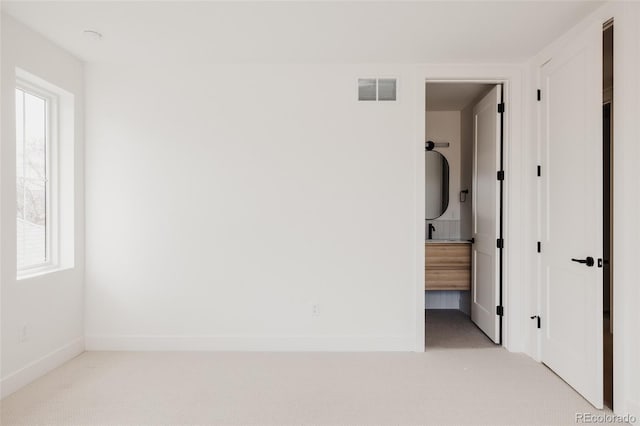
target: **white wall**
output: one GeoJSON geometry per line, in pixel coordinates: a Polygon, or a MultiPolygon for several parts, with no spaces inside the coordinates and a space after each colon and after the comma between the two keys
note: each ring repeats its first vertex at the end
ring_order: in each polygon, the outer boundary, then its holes
{"type": "Polygon", "coordinates": [[[86,336],[88,349],[159,349],[414,350],[416,334],[415,285],[415,235],[424,231],[416,227],[415,158],[415,105],[417,93],[411,67],[258,65],[244,66],[117,66],[94,64],[87,66],[87,240],[86,336]],[[356,102],[357,76],[376,76],[394,75],[399,78],[398,102],[356,102]],[[312,305],[319,304],[319,316],[312,315],[312,305]]]}
{"type": "Polygon", "coordinates": [[[426,140],[431,140],[435,142],[450,142],[450,147],[439,147],[434,149],[441,153],[447,160],[449,164],[450,175],[449,188],[449,204],[447,209],[438,219],[427,221],[427,223],[433,223],[436,229],[433,233],[433,237],[437,239],[456,239],[460,237],[460,205],[459,201],[460,181],[460,150],[461,146],[460,131],[460,111],[426,111],[426,140]]]}
{"type": "Polygon", "coordinates": [[[1,368],[1,395],[4,396],[83,351],[84,210],[83,187],[83,64],[65,51],[3,14],[1,31],[2,65],[1,89],[2,93],[2,141],[0,153],[1,169],[1,246],[2,256],[0,265],[1,289],[1,331],[2,335],[1,368]],[[73,268],[28,279],[16,281],[16,271],[15,108],[14,92],[16,66],[73,94],[75,101],[75,162],[62,173],[66,178],[75,174],[75,181],[63,195],[72,199],[73,229],[73,268]],[[27,333],[25,341],[20,337],[25,326],[27,333]]]}

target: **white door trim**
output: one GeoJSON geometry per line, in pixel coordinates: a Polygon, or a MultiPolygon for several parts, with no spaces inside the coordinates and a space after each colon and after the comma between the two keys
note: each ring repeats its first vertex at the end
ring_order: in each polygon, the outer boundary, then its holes
{"type": "Polygon", "coordinates": [[[523,150],[525,146],[523,126],[523,67],[515,65],[441,65],[433,66],[425,65],[418,67],[416,75],[416,148],[416,270],[416,352],[425,351],[424,307],[425,306],[424,253],[425,218],[424,195],[425,190],[423,157],[425,129],[424,89],[426,82],[466,82],[494,84],[503,84],[506,109],[504,117],[504,168],[505,172],[503,220],[505,244],[503,270],[503,346],[511,351],[533,354],[532,348],[527,345],[528,337],[530,332],[522,320],[523,312],[527,312],[523,302],[529,289],[534,283],[521,265],[522,243],[528,228],[522,215],[531,200],[525,199],[536,191],[521,193],[521,187],[524,175],[522,164],[523,150]]]}

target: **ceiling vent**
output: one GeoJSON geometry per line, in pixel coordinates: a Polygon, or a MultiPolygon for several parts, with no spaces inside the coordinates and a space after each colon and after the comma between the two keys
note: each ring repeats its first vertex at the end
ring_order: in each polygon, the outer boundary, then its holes
{"type": "Polygon", "coordinates": [[[397,79],[393,78],[358,78],[358,101],[397,101],[397,79]]]}

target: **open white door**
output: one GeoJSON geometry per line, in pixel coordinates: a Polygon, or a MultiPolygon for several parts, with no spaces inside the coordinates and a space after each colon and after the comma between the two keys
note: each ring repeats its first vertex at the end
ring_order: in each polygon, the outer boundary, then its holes
{"type": "Polygon", "coordinates": [[[497,176],[501,166],[501,115],[497,108],[502,102],[502,93],[501,86],[496,86],[473,108],[474,130],[474,155],[472,183],[473,187],[473,220],[472,229],[474,241],[472,253],[472,282],[471,313],[472,321],[490,338],[497,343],[501,343],[500,323],[501,319],[496,310],[500,304],[500,250],[497,243],[500,236],[500,181],[497,176]]]}
{"type": "Polygon", "coordinates": [[[603,229],[602,154],[602,27],[597,25],[590,28],[565,46],[541,67],[541,210],[541,278],[542,282],[541,309],[542,334],[541,347],[541,360],[597,408],[603,407],[603,328],[602,309],[603,275],[601,266],[603,229]]]}

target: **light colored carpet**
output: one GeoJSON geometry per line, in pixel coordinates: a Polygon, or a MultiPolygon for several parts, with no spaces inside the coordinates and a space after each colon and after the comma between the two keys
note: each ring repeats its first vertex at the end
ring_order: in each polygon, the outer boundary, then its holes
{"type": "Polygon", "coordinates": [[[164,425],[168,424],[213,425],[434,425],[574,425],[576,412],[599,413],[548,369],[524,355],[510,353],[501,348],[491,345],[484,348],[462,349],[438,347],[423,353],[282,353],[178,352],[87,352],[1,401],[1,425],[164,425]]]}

